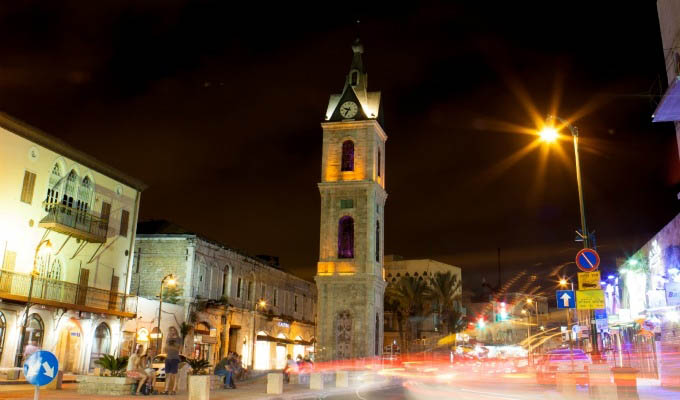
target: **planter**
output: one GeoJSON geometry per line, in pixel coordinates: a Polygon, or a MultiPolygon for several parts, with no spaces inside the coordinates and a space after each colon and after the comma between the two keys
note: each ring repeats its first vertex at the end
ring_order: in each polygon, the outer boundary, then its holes
{"type": "Polygon", "coordinates": [[[209,400],[210,394],[211,375],[190,375],[188,378],[188,400],[209,400]]]}
{"type": "Polygon", "coordinates": [[[123,396],[130,395],[136,386],[137,381],[133,379],[125,377],[110,377],[86,375],[81,375],[77,377],[77,391],[81,394],[100,395],[123,396]]]}

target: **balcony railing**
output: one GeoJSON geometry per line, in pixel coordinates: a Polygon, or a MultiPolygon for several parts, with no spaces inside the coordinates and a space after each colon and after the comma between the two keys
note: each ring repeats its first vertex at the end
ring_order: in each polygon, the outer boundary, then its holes
{"type": "MultiPolygon", "coordinates": [[[[136,308],[136,297],[126,296],[122,293],[115,292],[42,277],[35,277],[33,283],[33,288],[31,296],[31,303],[40,304],[89,312],[110,314],[130,317],[134,315],[136,308]]],[[[23,302],[27,301],[31,283],[31,275],[7,270],[0,270],[0,299],[5,299],[23,302]]]]}
{"type": "Polygon", "coordinates": [[[59,203],[52,203],[44,202],[43,205],[48,213],[40,222],[39,226],[43,228],[51,229],[57,232],[75,237],[89,242],[98,243],[104,243],[106,240],[106,235],[108,228],[108,219],[98,217],[88,212],[59,203]]]}

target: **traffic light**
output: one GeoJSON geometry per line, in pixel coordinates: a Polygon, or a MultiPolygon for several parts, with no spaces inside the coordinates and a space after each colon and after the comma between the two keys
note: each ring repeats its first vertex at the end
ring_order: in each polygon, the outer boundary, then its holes
{"type": "Polygon", "coordinates": [[[483,316],[479,316],[477,322],[477,327],[480,329],[484,329],[485,325],[485,321],[483,316]]]}

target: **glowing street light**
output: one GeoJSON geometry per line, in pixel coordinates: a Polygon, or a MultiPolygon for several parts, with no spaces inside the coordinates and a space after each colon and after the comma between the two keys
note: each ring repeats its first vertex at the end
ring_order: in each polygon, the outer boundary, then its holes
{"type": "Polygon", "coordinates": [[[256,338],[256,315],[258,308],[265,309],[267,305],[266,299],[262,298],[256,302],[254,308],[253,312],[252,329],[252,338],[251,349],[250,360],[251,370],[255,369],[254,368],[254,354],[256,338]]]}
{"type": "Polygon", "coordinates": [[[559,285],[562,287],[566,287],[567,285],[567,280],[563,278],[561,280],[560,278],[559,285]]]}
{"type": "Polygon", "coordinates": [[[544,141],[550,143],[554,142],[558,139],[559,135],[558,131],[552,126],[548,125],[546,125],[539,133],[540,138],[544,141]]]}

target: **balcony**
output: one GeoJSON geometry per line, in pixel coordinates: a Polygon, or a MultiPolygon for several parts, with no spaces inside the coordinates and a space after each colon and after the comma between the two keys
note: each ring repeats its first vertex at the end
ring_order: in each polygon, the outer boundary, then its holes
{"type": "MultiPolygon", "coordinates": [[[[49,279],[41,277],[34,278],[31,303],[87,312],[108,314],[131,318],[135,315],[137,298],[120,293],[63,281],[49,279]]],[[[0,269],[0,299],[27,303],[32,275],[0,269]]]]}
{"type": "Polygon", "coordinates": [[[85,211],[70,207],[60,203],[43,203],[44,206],[48,213],[39,223],[40,227],[70,236],[92,243],[105,243],[108,226],[108,218],[104,219],[93,215],[85,211]]]}

